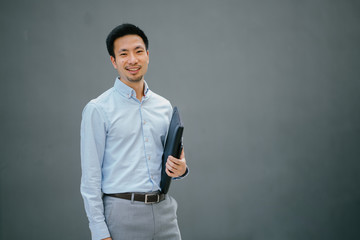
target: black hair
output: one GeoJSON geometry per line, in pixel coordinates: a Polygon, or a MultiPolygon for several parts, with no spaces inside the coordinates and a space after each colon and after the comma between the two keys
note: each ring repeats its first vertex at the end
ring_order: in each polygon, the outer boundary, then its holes
{"type": "Polygon", "coordinates": [[[114,28],[109,34],[106,39],[107,50],[108,50],[109,55],[115,58],[114,49],[114,41],[117,39],[126,35],[137,35],[141,37],[144,42],[147,51],[148,49],[148,45],[149,45],[147,36],[145,34],[140,28],[132,24],[126,23],[124,23],[114,28]]]}

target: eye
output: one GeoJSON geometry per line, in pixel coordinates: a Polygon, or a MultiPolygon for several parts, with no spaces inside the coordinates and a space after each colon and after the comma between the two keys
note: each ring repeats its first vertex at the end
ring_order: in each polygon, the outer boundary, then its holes
{"type": "Polygon", "coordinates": [[[138,51],[136,52],[138,53],[142,53],[144,51],[140,50],[138,51]]]}
{"type": "Polygon", "coordinates": [[[124,53],[120,53],[120,56],[126,56],[128,54],[124,53]]]}

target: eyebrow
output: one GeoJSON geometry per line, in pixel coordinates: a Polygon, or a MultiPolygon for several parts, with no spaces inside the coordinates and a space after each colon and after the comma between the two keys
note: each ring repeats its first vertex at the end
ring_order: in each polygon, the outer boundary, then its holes
{"type": "MultiPolygon", "coordinates": [[[[137,46],[136,46],[134,50],[140,49],[144,49],[144,47],[140,45],[139,45],[137,46]]],[[[126,49],[121,49],[117,52],[124,52],[125,50],[125,52],[130,50],[126,49]]]]}

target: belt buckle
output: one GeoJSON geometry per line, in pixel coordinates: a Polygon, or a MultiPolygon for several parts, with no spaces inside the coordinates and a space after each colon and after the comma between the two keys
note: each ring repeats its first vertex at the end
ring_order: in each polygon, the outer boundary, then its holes
{"type": "Polygon", "coordinates": [[[160,195],[159,194],[145,194],[145,204],[158,203],[160,202],[160,195]],[[157,201],[153,202],[149,202],[148,199],[149,196],[155,196],[156,195],[157,197],[157,201]]]}

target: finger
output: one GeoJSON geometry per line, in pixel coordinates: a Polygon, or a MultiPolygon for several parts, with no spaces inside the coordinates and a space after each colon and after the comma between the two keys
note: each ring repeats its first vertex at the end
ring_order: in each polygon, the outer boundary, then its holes
{"type": "Polygon", "coordinates": [[[168,163],[169,162],[176,164],[171,166],[178,168],[176,169],[182,168],[186,166],[186,162],[185,158],[184,158],[180,160],[178,159],[174,159],[176,160],[172,159],[173,160],[169,159],[168,163]]]}
{"type": "Polygon", "coordinates": [[[177,165],[171,165],[171,162],[167,162],[166,166],[166,170],[167,169],[172,173],[173,173],[177,176],[181,175],[179,174],[184,170],[182,170],[184,167],[177,165]]]}
{"type": "Polygon", "coordinates": [[[169,161],[177,165],[181,164],[179,163],[180,159],[178,159],[172,156],[169,156],[168,159],[169,161]]]}
{"type": "Polygon", "coordinates": [[[174,164],[170,162],[167,162],[166,165],[167,169],[168,169],[173,172],[177,170],[177,166],[174,164]]]}
{"type": "Polygon", "coordinates": [[[169,177],[175,177],[175,174],[170,172],[166,167],[166,172],[169,177]]]}

